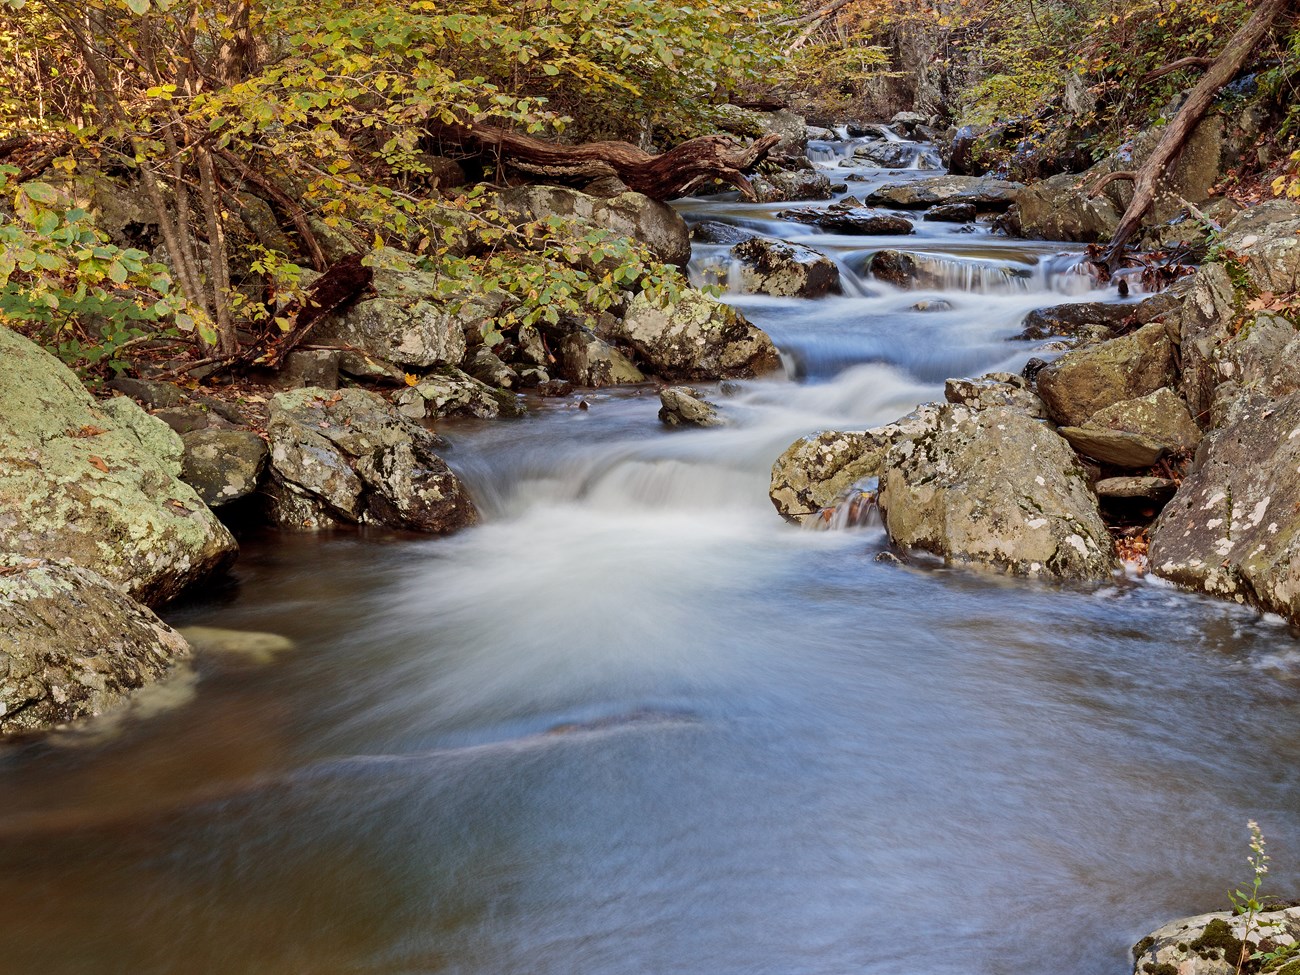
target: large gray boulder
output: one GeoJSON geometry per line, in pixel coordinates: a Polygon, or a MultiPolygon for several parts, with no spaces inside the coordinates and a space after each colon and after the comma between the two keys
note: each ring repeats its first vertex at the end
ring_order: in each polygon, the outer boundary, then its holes
{"type": "Polygon", "coordinates": [[[864,201],[869,205],[894,207],[906,209],[919,209],[942,205],[965,203],[972,204],[979,210],[998,210],[1010,207],[1023,189],[1023,184],[987,177],[943,175],[922,179],[886,184],[869,194],[864,201]]]}
{"type": "Polygon", "coordinates": [[[1249,959],[1251,955],[1270,946],[1269,950],[1295,945],[1300,938],[1300,906],[1280,910],[1261,911],[1250,917],[1226,911],[1203,914],[1174,921],[1156,930],[1134,946],[1134,975],[1162,975],[1167,972],[1179,975],[1237,975],[1242,971],[1296,975],[1296,954],[1279,962],[1260,964],[1249,959]]]}
{"type": "Polygon", "coordinates": [[[518,219],[543,221],[553,216],[603,228],[633,239],[647,246],[659,261],[683,267],[689,262],[691,250],[689,231],[685,221],[671,206],[638,193],[627,192],[608,198],[594,197],[566,187],[539,185],[524,185],[502,193],[501,204],[505,211],[515,214],[518,219]]]}
{"type": "Polygon", "coordinates": [[[1154,573],[1182,585],[1271,610],[1300,621],[1300,476],[1300,391],[1277,399],[1267,394],[1244,394],[1231,406],[1226,425],[1209,436],[1201,462],[1186,478],[1152,530],[1149,559],[1154,573]]]}
{"type": "Polygon", "coordinates": [[[146,604],[161,604],[232,560],[238,548],[233,538],[191,488],[179,480],[183,446],[179,436],[126,397],[97,403],[62,362],[18,334],[0,325],[0,551],[68,561],[92,569],[146,604]]]}
{"type": "Polygon", "coordinates": [[[839,292],[841,287],[838,266],[822,253],[807,247],[767,238],[754,238],[735,245],[729,252],[729,258],[739,264],[739,284],[742,292],[781,296],[815,298],[839,292]]]}
{"type": "Polygon", "coordinates": [[[1170,384],[1174,379],[1174,347],[1164,323],[1154,322],[1128,335],[1069,352],[1040,370],[1035,377],[1039,394],[1046,404],[1053,420],[1063,425],[1081,426],[1098,411],[1121,401],[1144,396],[1170,384]]]}
{"type": "Polygon", "coordinates": [[[337,392],[308,388],[277,394],[271,401],[267,428],[270,440],[272,481],[269,491],[271,519],[284,527],[313,529],[344,523],[370,523],[443,534],[476,522],[478,513],[460,481],[435,452],[439,440],[374,393],[355,388],[337,392]]]}
{"type": "Polygon", "coordinates": [[[926,403],[916,411],[890,424],[865,431],[825,431],[796,440],[778,458],[772,467],[769,493],[776,510],[789,522],[804,524],[818,519],[822,512],[848,498],[870,480],[882,475],[886,453],[895,445],[933,431],[938,421],[939,407],[926,403]]]}
{"type": "Polygon", "coordinates": [[[176,663],[190,655],[186,640],[102,575],[80,565],[10,553],[0,553],[0,736],[42,731],[119,708],[133,692],[164,677],[176,663]]]}
{"type": "Polygon", "coordinates": [[[643,292],[634,296],[622,318],[605,321],[601,326],[602,338],[629,346],[646,369],[667,380],[699,380],[750,377],[778,369],[781,362],[771,339],[762,331],[748,322],[740,312],[699,291],[685,289],[675,301],[663,303],[643,292]]]}
{"type": "Polygon", "coordinates": [[[896,445],[887,454],[879,502],[892,543],[935,553],[949,563],[978,565],[1025,576],[1082,580],[1108,579],[1117,565],[1113,546],[1084,473],[1068,443],[1043,424],[1015,411],[998,407],[976,412],[961,406],[947,405],[940,411],[936,431],[896,445]]]}

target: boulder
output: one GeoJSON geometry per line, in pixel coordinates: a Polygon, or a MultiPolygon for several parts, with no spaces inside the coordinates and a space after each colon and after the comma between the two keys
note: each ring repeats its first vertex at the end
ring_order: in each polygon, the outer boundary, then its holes
{"type": "Polygon", "coordinates": [[[964,406],[972,410],[1002,407],[1039,419],[1047,417],[1046,406],[1040,398],[1029,389],[1029,383],[1021,376],[1008,373],[994,373],[976,379],[952,378],[945,381],[945,398],[947,402],[964,406]]]}
{"type": "Polygon", "coordinates": [[[839,292],[841,287],[839,270],[836,264],[820,252],[799,245],[766,238],[755,238],[736,245],[729,251],[729,257],[739,264],[739,279],[741,290],[746,293],[815,298],[839,292]]]}
{"type": "Polygon", "coordinates": [[[801,170],[789,171],[783,170],[773,173],[751,177],[751,183],[758,202],[765,203],[791,202],[830,199],[833,195],[831,180],[823,173],[813,170],[801,170]]]}
{"type": "Polygon", "coordinates": [[[921,148],[916,143],[881,138],[862,144],[854,149],[853,157],[886,169],[905,169],[911,166],[921,148]]]}
{"type": "Polygon", "coordinates": [[[1186,405],[1171,388],[1163,387],[1150,394],[1119,402],[1096,412],[1084,425],[1088,428],[1105,429],[1144,435],[1165,446],[1170,452],[1188,454],[1194,452],[1202,436],[1186,405]]]}
{"type": "Polygon", "coordinates": [[[269,454],[266,442],[254,432],[246,430],[202,429],[183,434],[184,453],[181,479],[193,488],[206,505],[215,508],[246,497],[256,491],[269,454]]]}
{"type": "Polygon", "coordinates": [[[1135,975],[1163,975],[1170,972],[1179,975],[1236,975],[1240,972],[1274,972],[1278,975],[1295,975],[1296,965],[1294,954],[1285,964],[1266,965],[1263,969],[1249,958],[1256,951],[1271,946],[1271,950],[1296,944],[1300,937],[1300,908],[1261,911],[1250,917],[1226,911],[1204,914],[1175,921],[1158,929],[1135,945],[1133,949],[1135,975]]]}
{"type": "Polygon", "coordinates": [[[700,243],[713,244],[734,245],[759,236],[754,232],[732,225],[714,221],[707,221],[694,225],[691,229],[691,239],[700,243]]]}
{"type": "Polygon", "coordinates": [[[976,220],[978,213],[976,206],[972,203],[950,203],[931,207],[924,213],[924,220],[938,222],[945,222],[968,223],[976,220]]]}
{"type": "Polygon", "coordinates": [[[71,562],[93,570],[146,604],[161,604],[231,561],[238,550],[234,539],[190,487],[179,480],[183,449],[180,437],[125,396],[99,404],[60,361],[18,334],[0,325],[0,551],[71,562]]]}
{"type": "Polygon", "coordinates": [[[1144,469],[1152,466],[1170,451],[1168,446],[1146,435],[1097,427],[1062,426],[1057,431],[1076,451],[1103,463],[1126,469],[1144,469]]]}
{"type": "Polygon", "coordinates": [[[1039,340],[1056,336],[1077,336],[1099,326],[1108,331],[1113,331],[1128,321],[1133,316],[1137,306],[1129,304],[1116,304],[1100,302],[1081,302],[1064,304],[1033,310],[1025,317],[1019,339],[1039,340]]]}
{"type": "Polygon", "coordinates": [[[566,187],[529,184],[506,190],[501,197],[501,208],[521,220],[545,220],[556,217],[606,229],[644,244],[662,262],[684,267],[690,260],[690,235],[685,221],[671,206],[638,193],[627,192],[608,198],[594,197],[566,187]]]}
{"type": "Polygon", "coordinates": [[[338,389],[340,374],[341,351],[328,349],[297,349],[287,355],[275,382],[277,388],[288,389],[309,386],[330,389],[338,389]]]}
{"type": "Polygon", "coordinates": [[[1252,284],[1261,291],[1286,294],[1300,290],[1300,204],[1290,200],[1269,200],[1243,211],[1226,225],[1219,240],[1222,251],[1237,255],[1244,263],[1252,284]]]}
{"type": "Polygon", "coordinates": [[[492,351],[480,346],[467,360],[466,371],[476,379],[489,386],[501,389],[510,389],[515,387],[519,380],[517,373],[492,351]]]}
{"type": "Polygon", "coordinates": [[[1223,427],[1206,438],[1201,459],[1162,514],[1151,533],[1150,565],[1158,575],[1189,587],[1275,611],[1293,621],[1300,620],[1300,477],[1300,391],[1277,399],[1267,394],[1244,394],[1235,400],[1223,427]]]}
{"type": "Polygon", "coordinates": [[[339,314],[328,316],[313,329],[312,340],[321,344],[346,346],[372,358],[420,369],[443,365],[458,366],[466,354],[466,330],[479,330],[496,316],[505,300],[501,295],[446,297],[440,276],[417,268],[405,257],[386,248],[371,259],[376,261],[373,285],[377,297],[355,303],[339,314]]]}
{"type": "Polygon", "coordinates": [[[1065,173],[1031,184],[1019,194],[1013,220],[1014,228],[1024,237],[1063,241],[1092,242],[1109,240],[1118,226],[1124,210],[1107,195],[1092,197],[1080,185],[1087,186],[1080,175],[1065,173]]]}
{"type": "Polygon", "coordinates": [[[850,207],[848,208],[834,208],[821,212],[810,222],[828,232],[840,234],[880,236],[891,235],[905,235],[913,233],[914,227],[911,221],[898,215],[886,214],[864,207],[850,207]]]}
{"type": "Polygon", "coordinates": [[[397,392],[392,400],[400,413],[415,420],[454,417],[472,417],[482,419],[494,419],[500,417],[517,417],[524,412],[511,392],[493,388],[457,368],[423,377],[413,386],[409,386],[397,392]]]}
{"type": "Polygon", "coordinates": [[[627,356],[591,332],[583,329],[569,334],[561,341],[559,349],[563,378],[577,385],[596,388],[645,382],[645,376],[627,356]]]}
{"type": "Polygon", "coordinates": [[[779,369],[780,359],[769,337],[747,321],[739,311],[699,291],[685,289],[675,301],[665,302],[644,292],[638,293],[630,302],[624,317],[602,322],[600,337],[629,346],[647,369],[668,380],[697,380],[749,377],[779,369]]]}
{"type": "Polygon", "coordinates": [[[1011,206],[1024,188],[1023,184],[987,177],[943,175],[917,180],[886,184],[873,191],[864,201],[869,205],[884,206],[908,209],[921,209],[950,204],[972,204],[979,210],[1002,210],[1011,206]]]}
{"type": "Polygon", "coordinates": [[[354,387],[336,392],[308,388],[277,394],[271,401],[268,425],[272,482],[268,487],[271,519],[284,527],[305,528],[328,527],[340,522],[380,524],[442,534],[477,522],[477,511],[460,481],[435,452],[441,441],[377,395],[354,387]]]}
{"type": "Polygon", "coordinates": [[[891,541],[900,546],[930,551],[948,562],[989,567],[1019,575],[1078,580],[1107,579],[1117,566],[1111,541],[1082,468],[1066,442],[1042,423],[1001,406],[979,411],[949,404],[941,410],[935,431],[893,447],[886,456],[880,504],[891,541]]]}
{"type": "Polygon", "coordinates": [[[1128,335],[1069,352],[1037,372],[1036,379],[1038,392],[1047,405],[1053,420],[1066,426],[1081,426],[1097,411],[1122,401],[1146,395],[1172,383],[1174,376],[1174,349],[1164,324],[1154,322],[1128,335]]]}
{"type": "Polygon", "coordinates": [[[132,599],[118,586],[85,566],[10,553],[0,553],[0,736],[42,731],[120,708],[133,692],[160,679],[190,654],[186,640],[146,608],[132,599]]]}
{"type": "Polygon", "coordinates": [[[937,421],[939,407],[927,403],[913,413],[885,426],[865,431],[827,431],[795,440],[773,464],[769,493],[774,506],[786,521],[802,524],[819,517],[821,510],[833,507],[851,494],[861,485],[882,473],[885,455],[892,446],[932,431],[937,421]]]}
{"type": "Polygon", "coordinates": [[[703,398],[699,391],[687,386],[669,386],[660,390],[661,407],[658,413],[659,421],[668,426],[716,427],[725,425],[725,421],[718,413],[716,406],[703,398]]]}

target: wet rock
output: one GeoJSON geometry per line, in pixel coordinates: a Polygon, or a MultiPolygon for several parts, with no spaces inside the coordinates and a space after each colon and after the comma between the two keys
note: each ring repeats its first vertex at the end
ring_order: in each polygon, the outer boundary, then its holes
{"type": "Polygon", "coordinates": [[[941,312],[953,310],[953,303],[944,299],[925,299],[915,303],[910,306],[910,310],[921,312],[941,312]]]}
{"type": "Polygon", "coordinates": [[[915,143],[881,138],[859,145],[854,151],[854,157],[886,169],[908,169],[916,159],[922,147],[915,143]]]}
{"type": "Polygon", "coordinates": [[[684,267],[690,260],[690,235],[685,221],[671,206],[638,193],[628,192],[609,198],[597,198],[563,186],[525,185],[508,190],[500,197],[503,209],[516,215],[519,220],[545,220],[549,217],[558,217],[606,229],[644,243],[661,262],[684,267]]]}
{"type": "Polygon", "coordinates": [[[1008,373],[994,373],[975,379],[951,378],[945,381],[945,398],[947,402],[964,406],[973,410],[1003,407],[1034,418],[1045,418],[1047,414],[1046,407],[1042,400],[1030,390],[1028,382],[1021,376],[1008,373]]]}
{"type": "Polygon", "coordinates": [[[767,175],[751,177],[751,183],[759,203],[791,202],[829,199],[833,196],[831,180],[822,172],[810,170],[782,171],[767,175]]]}
{"type": "Polygon", "coordinates": [[[1296,558],[1295,541],[1300,532],[1300,480],[1295,473],[1300,466],[1300,395],[1300,391],[1278,399],[1266,394],[1245,394],[1235,399],[1222,427],[1207,438],[1197,463],[1153,528],[1149,563],[1158,575],[1189,587],[1275,611],[1294,621],[1300,618],[1300,558],[1296,558]]]}
{"type": "Polygon", "coordinates": [[[1094,491],[1101,499],[1140,499],[1163,503],[1173,496],[1177,489],[1177,482],[1167,478],[1136,476],[1121,476],[1098,480],[1094,485],[1094,491]]]}
{"type": "Polygon", "coordinates": [[[181,478],[194,489],[205,504],[215,508],[250,495],[256,491],[269,454],[267,444],[255,433],[245,430],[209,430],[192,431],[183,435],[184,454],[181,478]]]}
{"type": "Polygon", "coordinates": [[[466,365],[466,371],[476,379],[491,387],[502,389],[512,389],[518,382],[518,374],[489,349],[480,347],[469,358],[466,365]]]}
{"type": "Polygon", "coordinates": [[[941,222],[970,223],[977,219],[978,212],[974,203],[952,203],[932,207],[925,212],[924,219],[928,221],[941,222]]]}
{"type": "Polygon", "coordinates": [[[932,431],[937,421],[939,407],[927,403],[913,413],[885,426],[866,431],[827,431],[797,440],[788,447],[773,465],[769,493],[774,506],[786,520],[799,524],[818,517],[823,509],[832,507],[852,493],[858,486],[882,473],[885,455],[892,446],[932,431]]]}
{"type": "Polygon", "coordinates": [[[570,334],[563,339],[559,349],[564,378],[577,385],[595,388],[644,382],[646,378],[627,356],[591,332],[580,330],[570,334]]]}
{"type": "Polygon", "coordinates": [[[696,380],[751,377],[780,368],[779,356],[769,337],[751,324],[736,310],[701,292],[687,289],[676,301],[663,305],[643,292],[634,296],[624,317],[601,324],[601,338],[629,346],[647,369],[668,380],[696,380]]]}
{"type": "Polygon", "coordinates": [[[837,265],[824,255],[812,249],[782,241],[763,238],[755,238],[736,245],[729,253],[730,258],[740,265],[740,287],[746,293],[757,293],[775,296],[794,296],[808,298],[817,298],[840,290],[840,277],[837,265]]]}
{"type": "Polygon", "coordinates": [[[757,237],[757,233],[732,225],[714,221],[707,221],[694,225],[691,229],[691,238],[699,243],[734,245],[757,237]]]}
{"type": "MultiPolygon", "coordinates": [[[[1228,912],[1216,912],[1180,919],[1158,929],[1134,946],[1134,975],[1164,975],[1171,972],[1180,975],[1235,975],[1242,970],[1255,970],[1248,957],[1257,950],[1263,950],[1265,941],[1275,947],[1295,944],[1300,937],[1300,908],[1260,912],[1251,917],[1228,912]],[[1247,959],[1242,960],[1243,949],[1247,959]]],[[[1278,975],[1292,975],[1294,961],[1275,970],[1278,975]]]]}
{"type": "Polygon", "coordinates": [[[716,406],[704,399],[698,390],[685,386],[669,386],[660,390],[661,407],[658,413],[659,420],[667,426],[713,427],[725,425],[725,421],[718,413],[716,406]]]}
{"type": "Polygon", "coordinates": [[[1153,465],[1170,451],[1168,446],[1150,437],[1140,434],[1103,428],[1062,426],[1057,430],[1077,451],[1101,462],[1125,469],[1144,469],[1153,465]]]}
{"type": "Polygon", "coordinates": [[[1136,306],[1129,304],[1122,305],[1099,302],[1083,302],[1058,305],[1034,310],[1025,317],[1022,331],[1016,338],[1035,340],[1056,336],[1076,336],[1088,329],[1099,326],[1108,331],[1113,331],[1128,321],[1134,314],[1136,306]]]}
{"type": "Polygon", "coordinates": [[[460,370],[454,369],[424,377],[413,386],[402,389],[393,396],[393,403],[402,415],[415,419],[432,419],[452,417],[472,417],[483,419],[518,416],[523,412],[511,393],[491,387],[460,370]]]}
{"type": "Polygon", "coordinates": [[[284,527],[326,527],[340,522],[380,524],[444,534],[477,521],[477,512],[459,480],[435,452],[440,441],[375,394],[359,389],[331,391],[307,388],[277,395],[271,400],[268,427],[272,481],[268,488],[271,516],[284,527]]]}
{"type": "Polygon", "coordinates": [[[901,216],[880,213],[865,207],[825,210],[814,222],[816,226],[829,232],[841,234],[876,236],[893,235],[905,235],[913,233],[914,229],[912,222],[901,216]]]}
{"type": "Polygon", "coordinates": [[[865,202],[870,205],[897,207],[905,209],[917,209],[949,204],[970,204],[981,210],[1001,210],[1011,206],[1023,188],[1023,184],[986,177],[944,175],[882,186],[867,196],[865,202]]]}
{"type": "Polygon", "coordinates": [[[929,551],[952,563],[980,565],[1019,575],[1082,580],[1108,578],[1116,566],[1112,545],[1083,471],[1066,442],[1041,423],[1012,410],[996,407],[977,412],[950,404],[942,409],[936,431],[896,446],[887,453],[880,503],[890,538],[897,545],[929,551]]]}
{"type": "Polygon", "coordinates": [[[159,605],[228,563],[238,551],[234,539],[190,487],[180,481],[182,446],[180,437],[125,396],[99,404],[59,360],[11,330],[0,326],[0,551],[68,561],[90,568],[144,603],[159,605]]]}
{"type": "Polygon", "coordinates": [[[81,719],[103,714],[123,706],[132,693],[166,676],[172,667],[190,654],[185,639],[100,574],[74,563],[0,552],[0,735],[43,731],[81,719]]]}
{"type": "Polygon", "coordinates": [[[1163,323],[1152,323],[1128,335],[1067,353],[1038,372],[1036,378],[1038,393],[1046,403],[1054,421],[1067,426],[1081,426],[1099,410],[1125,400],[1144,396],[1170,384],[1174,377],[1173,347],[1163,323]]]}
{"type": "Polygon", "coordinates": [[[866,270],[876,279],[900,288],[911,288],[917,275],[917,262],[913,256],[904,252],[889,250],[879,252],[870,258],[866,270]]]}

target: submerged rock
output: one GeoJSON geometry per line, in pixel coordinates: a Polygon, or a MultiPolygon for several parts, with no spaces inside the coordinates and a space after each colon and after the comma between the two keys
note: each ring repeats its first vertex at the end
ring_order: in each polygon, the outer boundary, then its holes
{"type": "Polygon", "coordinates": [[[46,559],[66,560],[93,570],[146,604],[161,604],[232,560],[238,548],[233,538],[191,488],[180,480],[183,448],[180,436],[125,397],[98,404],[60,361],[18,334],[0,325],[0,550],[46,559]]]}
{"type": "Polygon", "coordinates": [[[649,370],[667,380],[696,380],[750,377],[778,369],[781,362],[771,339],[762,331],[749,323],[739,311],[699,291],[685,290],[675,302],[664,304],[644,292],[635,295],[622,319],[605,322],[601,327],[602,337],[629,346],[649,370]]]}
{"type": "Polygon", "coordinates": [[[243,659],[250,663],[269,663],[276,657],[294,649],[295,644],[291,639],[275,633],[229,629],[203,626],[180,627],[180,633],[198,655],[215,654],[243,659]]]}
{"type": "Polygon", "coordinates": [[[55,561],[0,552],[0,735],[41,731],[120,708],[133,692],[163,677],[190,652],[185,639],[99,573],[66,561],[55,561]]]}
{"type": "Polygon", "coordinates": [[[838,266],[823,254],[810,248],[766,238],[754,238],[738,244],[731,249],[729,257],[740,264],[740,283],[742,292],[778,296],[815,298],[840,291],[840,276],[838,266]]]}
{"type": "Polygon", "coordinates": [[[477,511],[460,481],[435,452],[440,441],[375,394],[359,389],[329,391],[306,388],[273,397],[268,425],[273,479],[268,491],[272,520],[286,528],[321,528],[341,522],[378,524],[442,534],[477,522],[477,511]]]}
{"type": "Polygon", "coordinates": [[[942,408],[935,431],[891,448],[886,458],[880,504],[891,541],[900,546],[927,550],[952,563],[980,565],[1020,575],[1082,580],[1108,578],[1117,565],[1112,544],[1083,471],[1066,442],[1040,422],[1006,408],[996,407],[978,412],[952,405],[942,408]]]}

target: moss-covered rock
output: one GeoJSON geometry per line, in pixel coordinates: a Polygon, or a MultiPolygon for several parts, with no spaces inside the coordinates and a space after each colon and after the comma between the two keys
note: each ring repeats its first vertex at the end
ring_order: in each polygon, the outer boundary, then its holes
{"type": "Polygon", "coordinates": [[[0,736],[46,730],[79,719],[103,714],[123,705],[131,693],[163,677],[179,661],[188,656],[189,648],[183,637],[101,575],[80,565],[0,552],[0,736]]]}
{"type": "Polygon", "coordinates": [[[1174,379],[1174,348],[1164,323],[1151,323],[1131,334],[1072,351],[1040,370],[1035,377],[1039,394],[1045,402],[1053,420],[1063,425],[1082,426],[1098,411],[1122,401],[1144,396],[1170,384],[1174,379]]]}
{"type": "Polygon", "coordinates": [[[238,549],[232,537],[190,487],[178,480],[183,446],[178,435],[124,397],[99,405],[65,366],[44,350],[7,328],[0,327],[0,551],[64,560],[90,568],[146,604],[162,603],[230,561],[238,549]]]}
{"type": "Polygon", "coordinates": [[[1249,956],[1266,944],[1270,951],[1296,944],[1300,934],[1300,907],[1260,912],[1251,918],[1226,912],[1211,913],[1180,919],[1158,929],[1134,946],[1134,975],[1237,975],[1238,971],[1250,975],[1263,972],[1269,975],[1282,975],[1293,962],[1283,961],[1269,964],[1249,956]]]}

